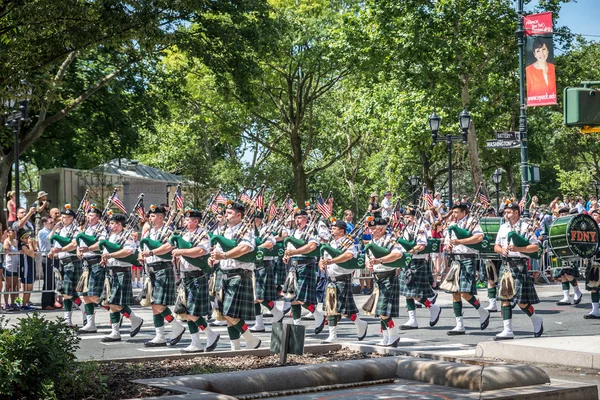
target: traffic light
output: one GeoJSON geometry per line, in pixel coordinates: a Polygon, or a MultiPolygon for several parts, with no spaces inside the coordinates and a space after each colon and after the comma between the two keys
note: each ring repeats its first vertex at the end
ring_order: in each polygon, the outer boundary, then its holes
{"type": "Polygon", "coordinates": [[[564,121],[566,126],[571,127],[594,126],[600,126],[600,90],[589,88],[570,88],[568,87],[564,89],[564,121]]]}

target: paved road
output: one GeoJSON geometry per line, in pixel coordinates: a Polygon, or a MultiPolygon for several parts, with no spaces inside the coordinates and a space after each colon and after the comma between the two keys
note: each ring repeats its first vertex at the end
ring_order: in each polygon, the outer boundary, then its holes
{"type": "MultiPolygon", "coordinates": [[[[416,309],[420,330],[400,331],[401,340],[400,346],[405,349],[415,351],[434,351],[439,353],[457,355],[474,355],[474,348],[481,341],[491,340],[502,328],[502,321],[500,313],[493,313],[488,328],[484,331],[479,330],[478,313],[466,303],[463,307],[467,334],[463,336],[447,336],[445,332],[454,327],[455,321],[451,305],[451,298],[449,294],[440,292],[437,304],[442,306],[442,313],[437,326],[430,328],[428,323],[429,319],[427,309],[416,309]]],[[[190,343],[187,333],[177,346],[162,348],[144,348],[143,343],[151,339],[154,335],[150,308],[133,307],[145,321],[143,328],[135,338],[128,337],[129,324],[126,319],[122,328],[123,341],[119,343],[102,344],[100,339],[110,332],[108,312],[101,308],[97,309],[97,322],[99,329],[97,334],[83,336],[77,356],[80,360],[136,357],[148,355],[176,354],[190,343]]],[[[578,306],[559,307],[554,303],[560,299],[562,294],[560,285],[537,286],[541,302],[536,308],[536,312],[544,317],[544,336],[597,335],[600,331],[600,320],[584,320],[583,315],[588,312],[591,306],[589,293],[585,293],[583,300],[578,306]]],[[[529,318],[519,310],[515,308],[513,329],[518,337],[533,337],[533,330],[529,318]]],[[[339,323],[339,340],[359,343],[356,338],[356,329],[349,320],[345,319],[339,323]]],[[[374,344],[380,340],[379,325],[374,318],[364,317],[370,324],[367,336],[362,343],[374,344]]],[[[313,335],[313,321],[303,321],[308,326],[306,344],[318,344],[328,336],[327,328],[318,336],[313,335]]],[[[216,350],[228,350],[230,346],[225,327],[219,327],[215,328],[221,335],[221,340],[216,350]]],[[[270,318],[266,318],[267,332],[259,334],[265,348],[270,342],[270,318]]],[[[479,293],[483,306],[487,305],[487,292],[484,288],[479,293]]],[[[14,324],[16,318],[24,316],[24,313],[6,313],[14,324]]],[[[63,315],[62,311],[45,312],[49,318],[55,318],[63,315]]],[[[407,319],[403,302],[403,316],[395,320],[397,327],[407,319]]],[[[355,296],[360,309],[368,296],[355,296]]],[[[77,310],[73,317],[74,323],[81,323],[81,314],[77,310]]],[[[168,336],[170,329],[167,325],[166,332],[168,336]]]]}

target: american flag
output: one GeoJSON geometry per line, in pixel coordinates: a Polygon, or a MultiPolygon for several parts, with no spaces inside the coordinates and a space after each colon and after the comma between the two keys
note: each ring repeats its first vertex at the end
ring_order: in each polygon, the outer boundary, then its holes
{"type": "Polygon", "coordinates": [[[181,187],[182,186],[178,185],[177,188],[175,196],[176,208],[181,210],[182,209],[184,204],[183,199],[181,187]]]}
{"type": "Polygon", "coordinates": [[[141,219],[145,219],[145,213],[143,201],[142,199],[139,204],[134,211],[139,215],[141,219]]]}
{"type": "Polygon", "coordinates": [[[288,210],[292,211],[294,209],[294,205],[292,199],[288,197],[286,201],[285,206],[288,210]]]}
{"type": "Polygon", "coordinates": [[[269,205],[268,212],[268,213],[271,217],[275,217],[277,214],[277,207],[275,201],[272,200],[269,205]]]}
{"type": "Polygon", "coordinates": [[[484,193],[480,193],[479,197],[481,202],[482,203],[484,207],[488,207],[490,204],[490,202],[488,198],[484,193]]]}
{"type": "Polygon", "coordinates": [[[127,214],[127,211],[124,204],[123,203],[119,198],[117,193],[115,193],[113,198],[112,201],[123,213],[127,214]]]}
{"type": "Polygon", "coordinates": [[[218,204],[215,202],[214,201],[211,205],[211,211],[216,214],[218,210],[218,204]]]}
{"type": "Polygon", "coordinates": [[[214,204],[225,204],[227,203],[227,199],[223,195],[219,193],[216,198],[214,202],[214,204]]]}
{"type": "Polygon", "coordinates": [[[525,205],[526,205],[528,192],[529,190],[529,186],[526,186],[523,196],[519,202],[519,206],[521,210],[522,212],[525,205]]]}
{"type": "Polygon", "coordinates": [[[87,213],[89,212],[91,208],[91,204],[89,200],[86,198],[84,202],[83,208],[85,213],[87,213]]]}
{"type": "Polygon", "coordinates": [[[265,188],[263,185],[252,201],[256,207],[257,209],[262,210],[264,207],[264,192],[265,188]]]}
{"type": "Polygon", "coordinates": [[[245,188],[240,196],[240,200],[244,202],[249,204],[252,203],[252,199],[247,195],[245,190],[245,188]]]}
{"type": "Polygon", "coordinates": [[[423,196],[423,200],[425,201],[427,209],[433,206],[433,199],[431,194],[428,190],[426,186],[424,189],[423,196]]]}
{"type": "MultiPolygon", "coordinates": [[[[327,203],[323,198],[321,194],[318,195],[316,207],[318,211],[322,214],[324,218],[328,219],[331,215],[331,211],[332,211],[328,203],[329,199],[328,198],[327,203]]],[[[330,198],[332,202],[332,200],[334,199],[330,198]]]]}

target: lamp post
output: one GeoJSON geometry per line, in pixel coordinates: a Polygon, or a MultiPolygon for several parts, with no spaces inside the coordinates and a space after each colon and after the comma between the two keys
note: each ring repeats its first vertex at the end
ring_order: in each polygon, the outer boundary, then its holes
{"type": "MultiPolygon", "coordinates": [[[[460,136],[446,135],[446,140],[448,155],[448,190],[449,208],[453,207],[452,200],[453,202],[452,181],[452,143],[458,141],[467,142],[468,135],[468,131],[471,121],[471,116],[465,108],[458,116],[459,124],[462,133],[460,136]]],[[[438,144],[438,132],[440,127],[441,119],[434,111],[429,118],[428,121],[432,136],[432,145],[438,144]]]]}
{"type": "MultiPolygon", "coordinates": [[[[11,99],[3,103],[11,110],[11,113],[5,113],[5,126],[13,128],[13,138],[14,142],[13,149],[14,155],[15,187],[15,205],[17,210],[20,205],[20,174],[19,155],[20,157],[19,141],[20,129],[21,123],[26,123],[28,120],[28,115],[29,99],[27,98],[24,100],[11,99]],[[18,104],[17,108],[14,107],[18,104]]],[[[29,90],[27,95],[31,95],[31,90],[29,90]]]]}
{"type": "Polygon", "coordinates": [[[170,190],[172,186],[171,184],[167,183],[166,186],[166,201],[167,207],[169,204],[170,190]]]}
{"type": "Polygon", "coordinates": [[[502,178],[502,171],[498,168],[493,172],[492,177],[493,183],[495,184],[496,188],[496,195],[497,205],[496,209],[498,213],[499,207],[499,191],[500,185],[502,178]]]}
{"type": "Polygon", "coordinates": [[[311,189],[309,193],[311,205],[312,204],[314,205],[316,202],[316,198],[317,194],[315,190],[313,189],[311,189]]]}
{"type": "Polygon", "coordinates": [[[594,181],[594,185],[596,193],[596,200],[600,200],[598,199],[600,187],[600,181],[596,180],[594,181]]]}
{"type": "Polygon", "coordinates": [[[411,187],[411,189],[413,193],[413,204],[416,208],[417,204],[417,189],[420,185],[421,179],[420,177],[416,175],[412,175],[409,179],[411,187]]]}

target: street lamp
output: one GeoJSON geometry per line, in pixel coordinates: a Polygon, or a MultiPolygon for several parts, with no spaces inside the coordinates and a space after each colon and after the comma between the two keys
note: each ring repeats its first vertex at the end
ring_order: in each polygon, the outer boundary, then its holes
{"type": "Polygon", "coordinates": [[[598,199],[600,186],[600,181],[596,180],[594,181],[594,185],[596,192],[596,200],[600,200],[598,199]]]}
{"type": "Polygon", "coordinates": [[[309,193],[311,205],[312,204],[314,205],[316,203],[316,199],[317,193],[314,189],[311,189],[309,193]]]}
{"type": "Polygon", "coordinates": [[[412,175],[409,179],[411,187],[411,189],[413,193],[413,204],[416,208],[417,196],[417,189],[420,185],[421,179],[420,177],[416,175],[412,175]]]}
{"type": "MultiPolygon", "coordinates": [[[[471,123],[471,116],[465,108],[458,116],[459,124],[462,133],[460,136],[446,135],[446,140],[448,155],[448,190],[449,208],[453,207],[452,201],[453,197],[452,188],[452,142],[462,141],[463,143],[467,143],[468,135],[468,130],[471,123]]],[[[438,134],[441,123],[441,119],[434,111],[427,120],[431,131],[432,139],[432,145],[438,144],[438,134]]]]}
{"type": "Polygon", "coordinates": [[[169,205],[170,190],[172,186],[170,183],[169,183],[167,183],[166,186],[166,203],[168,207],[169,205]]]}
{"type": "Polygon", "coordinates": [[[500,185],[502,178],[502,171],[498,168],[493,172],[492,177],[493,182],[496,186],[496,195],[497,205],[496,209],[498,213],[499,207],[499,191],[500,185]]]}
{"type": "Polygon", "coordinates": [[[19,139],[21,123],[26,123],[28,120],[28,116],[29,98],[32,92],[30,87],[26,93],[26,100],[10,99],[4,102],[4,105],[8,108],[12,110],[10,113],[5,113],[5,126],[12,127],[13,131],[14,143],[13,149],[14,153],[15,189],[15,205],[17,210],[20,205],[20,171],[19,158],[20,154],[19,143],[19,139]]]}

